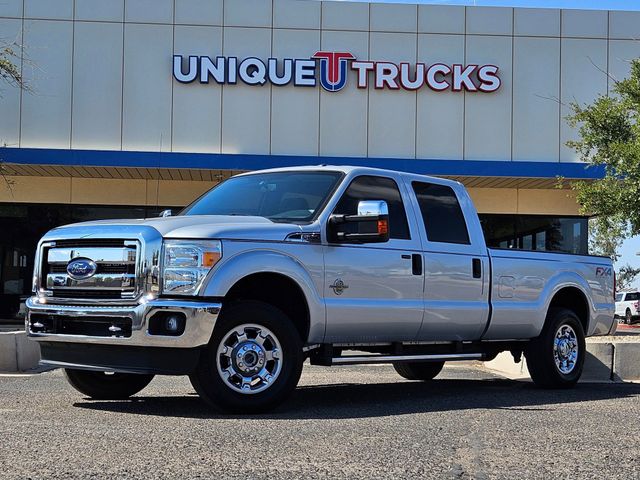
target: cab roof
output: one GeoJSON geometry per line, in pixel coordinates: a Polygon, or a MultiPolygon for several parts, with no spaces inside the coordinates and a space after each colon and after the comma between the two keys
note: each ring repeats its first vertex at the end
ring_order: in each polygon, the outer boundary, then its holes
{"type": "Polygon", "coordinates": [[[321,164],[319,165],[307,165],[301,166],[285,167],[257,170],[243,173],[237,176],[250,175],[260,173],[273,173],[284,172],[307,171],[316,171],[339,172],[352,176],[361,175],[372,175],[387,176],[400,175],[404,177],[415,178],[419,178],[424,181],[446,185],[461,185],[459,182],[442,178],[405,172],[401,171],[362,166],[336,165],[321,164]]]}

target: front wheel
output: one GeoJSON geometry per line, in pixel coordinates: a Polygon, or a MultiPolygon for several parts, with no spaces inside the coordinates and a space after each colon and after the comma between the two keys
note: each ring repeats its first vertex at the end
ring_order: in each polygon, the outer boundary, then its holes
{"type": "Polygon", "coordinates": [[[574,386],[578,381],[582,373],[586,351],[585,335],[581,322],[572,310],[564,309],[551,309],[548,314],[545,326],[540,336],[530,342],[524,351],[530,375],[536,385],[545,388],[566,388],[574,386]]]}
{"type": "Polygon", "coordinates": [[[71,386],[81,393],[96,400],[121,400],[129,398],[144,389],[153,379],[155,375],[145,374],[111,373],[69,369],[65,369],[64,372],[66,379],[71,386]]]}
{"type": "Polygon", "coordinates": [[[210,342],[202,355],[197,369],[190,377],[191,383],[204,401],[215,408],[228,412],[249,413],[261,412],[274,408],[285,400],[295,388],[301,375],[303,361],[302,342],[294,325],[282,311],[268,304],[249,300],[224,309],[210,342]]]}
{"type": "Polygon", "coordinates": [[[399,362],[393,363],[394,368],[398,374],[407,379],[412,380],[417,380],[428,381],[434,379],[442,370],[445,362],[441,361],[437,362],[399,362]]]}

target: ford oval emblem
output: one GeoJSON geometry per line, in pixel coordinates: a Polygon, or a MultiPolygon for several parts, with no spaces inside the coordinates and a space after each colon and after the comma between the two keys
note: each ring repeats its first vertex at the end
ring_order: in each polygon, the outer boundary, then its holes
{"type": "Polygon", "coordinates": [[[68,263],[66,270],[70,278],[77,280],[82,280],[87,279],[91,277],[96,274],[97,268],[97,264],[93,260],[86,258],[76,258],[68,263]]]}

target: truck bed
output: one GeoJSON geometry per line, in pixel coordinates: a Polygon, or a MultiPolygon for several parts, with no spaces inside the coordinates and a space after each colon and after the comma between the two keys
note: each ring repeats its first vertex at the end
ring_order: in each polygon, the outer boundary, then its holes
{"type": "Polygon", "coordinates": [[[613,306],[613,284],[614,280],[610,259],[606,257],[578,255],[563,253],[489,248],[488,252],[491,260],[491,318],[483,339],[504,339],[529,338],[537,336],[543,326],[549,302],[558,286],[576,288],[582,293],[589,307],[589,324],[586,332],[587,336],[598,335],[607,335],[611,327],[610,313],[613,306]]]}

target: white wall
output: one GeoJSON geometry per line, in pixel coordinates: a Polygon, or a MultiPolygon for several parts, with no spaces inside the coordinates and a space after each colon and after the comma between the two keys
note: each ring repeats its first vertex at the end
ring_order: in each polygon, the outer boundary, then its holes
{"type": "Polygon", "coordinates": [[[32,94],[4,85],[0,91],[0,144],[27,147],[337,156],[522,161],[577,161],[575,153],[563,144],[576,134],[564,121],[569,101],[589,102],[613,86],[606,73],[617,79],[627,75],[630,59],[640,55],[640,12],[625,12],[444,6],[440,5],[376,4],[303,0],[6,0],[0,2],[0,40],[24,43],[27,62],[20,66],[32,87],[32,94]],[[172,54],[278,57],[309,57],[318,49],[352,51],[359,59],[454,64],[498,64],[503,85],[497,93],[450,92],[356,89],[354,72],[350,72],[348,86],[334,94],[318,88],[204,84],[181,84],[172,78],[172,54]]]}

